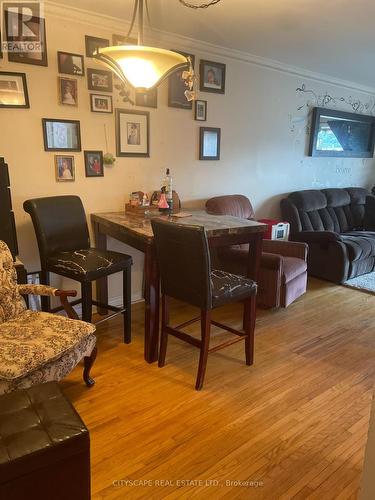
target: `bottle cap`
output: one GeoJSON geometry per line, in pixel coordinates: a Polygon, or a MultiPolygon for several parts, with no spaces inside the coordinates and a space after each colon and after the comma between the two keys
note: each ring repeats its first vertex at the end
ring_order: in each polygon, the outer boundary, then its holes
{"type": "Polygon", "coordinates": [[[168,167],[166,170],[166,175],[170,175],[170,170],[168,167]]]}

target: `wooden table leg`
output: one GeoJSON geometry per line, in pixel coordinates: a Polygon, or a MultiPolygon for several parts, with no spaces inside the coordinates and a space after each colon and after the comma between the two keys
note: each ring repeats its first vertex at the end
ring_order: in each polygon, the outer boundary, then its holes
{"type": "MultiPolygon", "coordinates": [[[[104,277],[96,280],[96,296],[98,302],[104,304],[108,304],[108,277],[104,277]]],[[[107,250],[107,236],[103,233],[100,232],[100,228],[98,223],[93,223],[94,234],[95,240],[96,248],[102,250],[107,250]]],[[[98,307],[98,313],[101,315],[108,315],[108,310],[103,308],[98,307]]]]}
{"type": "Polygon", "coordinates": [[[144,267],[145,279],[145,328],[144,351],[144,358],[149,364],[158,360],[159,339],[159,320],[160,286],[160,279],[159,272],[154,245],[148,245],[148,246],[145,252],[145,263],[144,267]]]}

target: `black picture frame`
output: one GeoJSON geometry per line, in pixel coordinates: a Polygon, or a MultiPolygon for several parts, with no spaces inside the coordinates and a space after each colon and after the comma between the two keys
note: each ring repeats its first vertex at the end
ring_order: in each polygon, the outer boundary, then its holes
{"type": "Polygon", "coordinates": [[[53,119],[47,118],[42,118],[43,137],[44,143],[44,151],[54,151],[81,152],[81,140],[80,125],[80,121],[76,120],[53,119]],[[77,143],[76,147],[54,147],[49,144],[47,128],[49,123],[53,123],[70,124],[75,126],[76,134],[76,141],[77,143]]]}
{"type": "Polygon", "coordinates": [[[207,121],[207,101],[205,100],[198,99],[194,101],[194,119],[197,121],[207,121]],[[203,118],[200,117],[198,107],[200,103],[205,103],[203,104],[204,108],[204,114],[203,118]]]}
{"type": "Polygon", "coordinates": [[[155,108],[155,110],[158,106],[158,93],[157,88],[144,92],[142,91],[136,90],[135,95],[135,102],[136,106],[143,107],[155,108]]]}
{"type": "Polygon", "coordinates": [[[205,127],[200,127],[199,153],[199,160],[220,160],[221,135],[221,128],[205,127]],[[205,137],[207,133],[216,133],[216,155],[207,155],[207,146],[205,143],[205,137]]]}
{"type": "Polygon", "coordinates": [[[375,116],[365,115],[324,108],[314,107],[312,114],[311,129],[308,155],[314,157],[326,157],[369,158],[373,158],[375,145],[375,116]],[[365,139],[367,139],[367,149],[362,152],[346,150],[341,151],[329,150],[318,150],[317,145],[318,136],[320,129],[321,117],[329,117],[336,121],[342,126],[345,120],[362,124],[365,128],[369,128],[369,131],[365,139]]]}
{"type": "Polygon", "coordinates": [[[57,51],[58,70],[59,74],[66,74],[76,76],[84,76],[85,74],[84,56],[79,54],[71,53],[62,51],[57,51]],[[80,59],[81,65],[81,71],[78,71],[77,68],[80,69],[74,62],[74,58],[80,59]],[[68,56],[67,61],[62,61],[62,56],[68,56]]]}
{"type": "Polygon", "coordinates": [[[86,150],[84,151],[85,173],[86,177],[104,177],[104,168],[103,155],[103,151],[91,151],[86,150]],[[95,171],[93,171],[93,167],[90,164],[90,157],[97,157],[99,160],[99,169],[100,167],[99,173],[95,173],[95,171]]]}
{"type": "MultiPolygon", "coordinates": [[[[47,45],[46,26],[45,19],[43,18],[32,17],[29,22],[31,23],[33,22],[42,26],[41,32],[44,39],[40,42],[43,44],[43,50],[41,54],[41,58],[37,59],[30,57],[30,52],[23,52],[19,53],[8,51],[8,61],[10,62],[41,66],[48,67],[48,56],[47,45]]],[[[8,25],[9,21],[8,16],[8,11],[4,12],[6,29],[8,32],[8,25]]],[[[22,22],[20,18],[20,23],[22,22]]]]}
{"type": "MultiPolygon", "coordinates": [[[[185,84],[181,77],[184,70],[179,70],[170,75],[168,79],[168,106],[175,108],[192,110],[193,102],[187,100],[184,93],[188,88],[185,84]]],[[[193,69],[195,65],[195,55],[187,53],[180,51],[174,51],[191,58],[193,69]]]]}
{"type": "Polygon", "coordinates": [[[113,112],[113,100],[111,95],[103,94],[90,94],[90,108],[91,112],[98,113],[112,114],[113,112]],[[110,105],[108,109],[108,110],[102,108],[100,109],[95,103],[95,98],[106,100],[110,105]]]}
{"type": "Polygon", "coordinates": [[[104,92],[109,92],[109,93],[113,91],[113,84],[112,73],[113,72],[104,70],[88,68],[87,70],[87,74],[88,88],[90,90],[104,92]],[[105,87],[99,85],[95,85],[93,81],[93,75],[98,75],[107,76],[108,78],[108,85],[105,87]]]}
{"type": "Polygon", "coordinates": [[[92,58],[93,56],[94,51],[98,48],[103,48],[107,47],[111,44],[110,43],[108,39],[101,38],[85,35],[85,45],[86,57],[92,58]]]}
{"type": "Polygon", "coordinates": [[[5,75],[11,77],[21,79],[22,83],[22,87],[24,99],[24,104],[16,105],[12,104],[2,103],[1,93],[2,94],[1,84],[0,85],[0,108],[9,108],[26,109],[30,108],[30,105],[28,92],[26,75],[25,73],[11,72],[6,72],[0,71],[0,77],[5,75]]]}
{"type": "Polygon", "coordinates": [[[226,67],[226,65],[222,63],[205,60],[200,60],[200,91],[214,93],[225,94],[226,67]],[[218,77],[220,72],[220,83],[215,84],[215,81],[211,83],[207,82],[206,76],[209,71],[215,72],[218,77]]]}
{"type": "MultiPolygon", "coordinates": [[[[125,109],[116,109],[116,157],[150,157],[150,112],[146,111],[135,110],[125,109]],[[146,116],[146,123],[145,130],[142,132],[146,133],[146,151],[132,151],[131,145],[129,145],[126,151],[122,146],[122,140],[121,115],[131,115],[146,116]]],[[[142,130],[139,130],[140,135],[142,130]]],[[[128,134],[128,131],[125,132],[128,134]]]]}

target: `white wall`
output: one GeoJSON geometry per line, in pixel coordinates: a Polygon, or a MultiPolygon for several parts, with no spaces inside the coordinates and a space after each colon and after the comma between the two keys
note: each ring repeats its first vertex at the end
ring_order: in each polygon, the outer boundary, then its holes
{"type": "MultiPolygon", "coordinates": [[[[105,168],[105,178],[85,178],[83,153],[75,153],[76,179],[75,183],[56,183],[54,171],[54,153],[44,152],[41,118],[79,119],[81,123],[82,149],[102,149],[105,153],[104,123],[108,131],[111,152],[115,153],[114,116],[91,113],[86,78],[79,78],[79,107],[59,106],[57,95],[57,65],[56,54],[57,50],[85,54],[84,34],[108,38],[119,30],[118,23],[90,15],[78,17],[67,13],[61,16],[47,9],[48,68],[6,62],[6,57],[0,61],[0,71],[26,72],[31,106],[29,110],[0,109],[0,153],[9,163],[21,258],[29,271],[39,270],[37,246],[29,217],[21,207],[26,198],[62,194],[78,194],[82,199],[88,213],[123,209],[129,193],[134,190],[152,191],[159,188],[163,172],[167,166],[171,168],[175,186],[185,206],[203,206],[206,199],[218,194],[243,193],[252,200],[258,216],[278,216],[279,200],[284,194],[294,190],[338,186],[371,186],[375,181],[374,160],[348,159],[314,159],[306,156],[308,113],[307,103],[317,105],[326,93],[338,99],[327,106],[352,111],[351,102],[359,100],[364,113],[372,112],[374,96],[354,88],[348,88],[297,75],[228,57],[230,53],[208,45],[177,38],[174,47],[195,53],[196,57],[220,61],[227,64],[226,95],[202,93],[201,98],[208,100],[208,120],[204,125],[222,128],[221,160],[217,162],[198,161],[199,122],[194,121],[192,112],[167,107],[167,83],[159,89],[158,110],[150,109],[151,157],[145,159],[119,158],[113,168],[105,168]],[[304,84],[315,93],[295,91],[304,84]]],[[[140,298],[142,278],[142,254],[111,241],[110,248],[128,251],[135,256],[133,288],[134,298],[140,298]]],[[[113,299],[120,295],[120,280],[113,276],[110,283],[110,293],[113,299]]],[[[114,92],[114,107],[129,107],[122,103],[114,92]]],[[[94,60],[86,59],[86,67],[96,67],[94,60]]],[[[169,38],[165,46],[172,47],[169,38]]]]}

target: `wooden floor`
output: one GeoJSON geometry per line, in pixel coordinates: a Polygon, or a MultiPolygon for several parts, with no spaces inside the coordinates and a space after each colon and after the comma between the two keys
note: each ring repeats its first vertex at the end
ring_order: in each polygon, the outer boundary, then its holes
{"type": "MultiPolygon", "coordinates": [[[[369,413],[375,377],[375,296],[315,280],[310,283],[307,295],[286,310],[260,311],[257,323],[254,367],[245,366],[242,343],[210,355],[205,385],[202,393],[193,390],[199,353],[192,347],[171,338],[165,369],[143,362],[143,304],[134,305],[133,343],[125,346],[121,341],[121,320],[115,320],[98,329],[99,356],[93,370],[97,385],[89,390],[81,383],[81,370],[77,368],[62,384],[64,391],[73,402],[90,430],[92,455],[92,490],[94,499],[173,498],[280,499],[357,499],[368,426],[369,413]]],[[[240,309],[235,305],[217,312],[217,317],[235,326],[240,327],[240,309]]],[[[175,311],[179,321],[189,317],[192,311],[178,303],[175,311]]],[[[198,331],[195,325],[189,331],[198,331]]]]}

